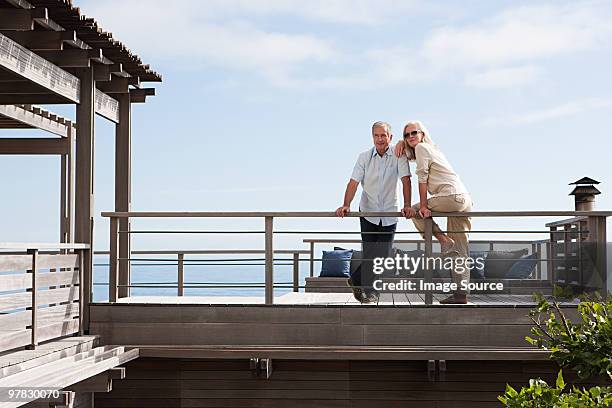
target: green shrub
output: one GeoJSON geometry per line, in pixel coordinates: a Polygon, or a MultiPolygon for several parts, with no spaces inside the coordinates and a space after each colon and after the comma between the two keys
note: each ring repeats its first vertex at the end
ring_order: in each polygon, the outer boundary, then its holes
{"type": "Polygon", "coordinates": [[[569,391],[564,391],[566,385],[563,379],[562,371],[559,371],[555,387],[550,386],[544,381],[540,379],[531,379],[529,383],[529,387],[522,387],[520,391],[516,391],[513,387],[507,384],[505,394],[497,398],[505,405],[510,408],[589,408],[612,407],[612,389],[609,387],[592,387],[588,389],[573,387],[569,391]]]}
{"type": "MultiPolygon", "coordinates": [[[[581,321],[575,324],[565,316],[557,302],[550,303],[543,296],[536,296],[539,305],[528,314],[534,323],[531,332],[535,338],[526,337],[526,341],[544,350],[550,351],[550,358],[560,366],[574,370],[581,379],[604,378],[612,379],[612,296],[607,296],[609,300],[586,298],[578,305],[581,321]]],[[[518,391],[507,385],[505,394],[497,398],[506,406],[512,408],[573,408],[612,407],[612,386],[598,386],[587,389],[574,386],[568,387],[563,378],[562,371],[559,371],[555,387],[550,386],[539,378],[530,380],[528,387],[523,387],[518,391]]]]}
{"type": "Polygon", "coordinates": [[[530,311],[529,315],[535,326],[530,330],[537,338],[525,337],[528,342],[540,348],[551,352],[550,358],[555,361],[562,367],[567,367],[575,370],[580,378],[584,379],[599,376],[607,376],[612,378],[612,295],[605,301],[600,298],[582,301],[577,307],[581,317],[581,323],[574,324],[565,316],[557,302],[550,303],[541,296],[537,296],[538,304],[535,310],[530,311]]]}

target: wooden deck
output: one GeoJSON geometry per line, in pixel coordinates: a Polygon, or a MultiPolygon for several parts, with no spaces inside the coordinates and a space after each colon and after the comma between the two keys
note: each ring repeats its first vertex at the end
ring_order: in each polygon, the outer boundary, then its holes
{"type": "MultiPolygon", "coordinates": [[[[499,294],[495,295],[483,294],[470,295],[468,305],[442,305],[438,302],[448,295],[434,294],[434,305],[425,305],[423,294],[387,293],[381,294],[378,303],[366,304],[361,304],[353,297],[352,293],[341,293],[291,292],[274,298],[274,305],[333,306],[369,307],[386,306],[409,307],[438,307],[451,308],[492,306],[501,307],[532,307],[536,305],[532,295],[499,294]]],[[[132,296],[125,298],[119,298],[116,304],[163,304],[196,305],[263,305],[265,301],[264,297],[224,296],[132,296]]],[[[577,305],[578,301],[562,302],[563,307],[577,305]]]]}
{"type": "MultiPolygon", "coordinates": [[[[197,346],[322,346],[333,347],[436,346],[481,347],[485,348],[530,347],[524,339],[532,325],[528,312],[535,304],[528,295],[499,296],[473,295],[468,305],[439,305],[426,306],[420,297],[415,299],[388,294],[383,295],[378,305],[362,305],[353,300],[350,294],[324,293],[291,293],[275,298],[275,305],[265,305],[262,298],[222,297],[142,297],[121,298],[118,303],[95,303],[90,306],[91,320],[90,325],[91,333],[100,335],[104,344],[152,346],[175,346],[179,348],[197,346]]],[[[564,304],[570,319],[576,315],[575,304],[564,304]]]]}

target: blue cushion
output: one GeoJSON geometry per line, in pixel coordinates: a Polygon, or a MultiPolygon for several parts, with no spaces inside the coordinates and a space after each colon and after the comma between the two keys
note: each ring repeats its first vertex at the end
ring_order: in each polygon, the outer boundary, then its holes
{"type": "Polygon", "coordinates": [[[507,272],[506,278],[511,279],[524,279],[531,278],[537,263],[538,253],[534,253],[530,255],[523,256],[512,265],[511,269],[507,272]]]}
{"type": "Polygon", "coordinates": [[[350,269],[350,261],[354,250],[334,250],[332,251],[323,251],[321,271],[319,277],[349,277],[350,269]]]}
{"type": "MultiPolygon", "coordinates": [[[[470,270],[470,277],[473,279],[485,279],[484,265],[484,261],[480,264],[474,262],[470,270]]],[[[483,258],[481,259],[486,260],[487,252],[485,251],[470,251],[469,255],[474,261],[478,258],[483,258]]]]}

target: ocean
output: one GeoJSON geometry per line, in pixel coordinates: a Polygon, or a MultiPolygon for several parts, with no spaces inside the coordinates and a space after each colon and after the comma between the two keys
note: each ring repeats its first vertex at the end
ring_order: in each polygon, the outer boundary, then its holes
{"type": "MultiPolygon", "coordinates": [[[[248,263],[258,263],[258,265],[235,265],[236,262],[229,262],[222,265],[196,265],[186,261],[184,268],[184,280],[186,285],[198,283],[200,287],[185,287],[184,296],[264,296],[264,266],[262,261],[256,261],[248,263]],[[212,287],[210,286],[243,285],[247,287],[212,287]]],[[[177,270],[176,259],[159,262],[133,262],[131,269],[132,285],[146,285],[149,287],[132,287],[131,296],[173,296],[177,295],[177,270]],[[159,287],[173,285],[174,287],[159,287]]],[[[94,260],[94,272],[93,301],[98,302],[108,301],[108,258],[96,256],[94,260]]],[[[288,287],[275,287],[274,294],[278,296],[292,291],[293,267],[291,261],[279,261],[274,268],[274,284],[288,287]]],[[[308,263],[305,259],[300,264],[300,286],[305,284],[304,277],[308,275],[308,263]]]]}

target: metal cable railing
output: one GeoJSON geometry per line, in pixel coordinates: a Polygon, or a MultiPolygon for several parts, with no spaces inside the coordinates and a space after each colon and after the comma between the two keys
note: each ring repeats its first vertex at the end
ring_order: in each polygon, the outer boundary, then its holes
{"type": "MultiPolygon", "coordinates": [[[[302,242],[309,246],[309,250],[282,250],[286,253],[293,253],[293,258],[275,258],[274,235],[363,235],[360,231],[346,231],[290,229],[274,230],[274,218],[335,218],[335,214],[327,212],[124,212],[102,213],[110,219],[109,284],[109,301],[129,295],[129,288],[148,286],[145,282],[133,283],[125,280],[130,275],[126,271],[131,266],[177,266],[179,295],[185,287],[260,287],[264,289],[265,304],[274,304],[274,289],[286,287],[295,291],[308,286],[300,285],[299,266],[300,262],[308,261],[310,265],[310,277],[314,275],[314,263],[323,261],[322,257],[315,257],[315,245],[323,244],[360,243],[360,239],[304,238],[302,242]],[[244,252],[225,250],[224,254],[263,253],[264,257],[249,258],[245,257],[235,258],[225,257],[210,259],[201,256],[194,259],[186,259],[187,251],[156,251],[157,255],[176,254],[176,259],[163,259],[147,256],[141,257],[119,256],[119,248],[127,244],[129,237],[136,234],[203,234],[218,235],[255,234],[264,236],[264,250],[244,252]],[[119,221],[124,218],[263,218],[265,228],[261,230],[255,229],[235,230],[201,229],[189,230],[165,229],[118,230],[119,221]],[[264,282],[247,282],[215,284],[204,282],[184,282],[184,270],[185,266],[264,266],[264,282]],[[274,267],[294,265],[293,282],[274,282],[274,267]],[[309,254],[308,259],[299,258],[301,254],[309,254]]],[[[527,240],[474,240],[470,243],[489,244],[489,250],[493,250],[494,243],[521,243],[528,246],[536,258],[539,279],[545,276],[552,283],[558,281],[585,283],[582,270],[577,278],[569,278],[576,268],[570,265],[563,266],[561,260],[577,256],[583,250],[579,247],[585,239],[596,246],[593,258],[594,272],[599,280],[596,285],[604,285],[606,279],[605,262],[605,251],[601,251],[601,242],[605,242],[605,220],[612,212],[600,211],[515,211],[505,212],[433,213],[433,217],[469,217],[478,218],[505,217],[573,217],[564,224],[557,222],[546,224],[549,229],[475,229],[469,234],[547,234],[547,239],[527,240]],[[562,254],[558,249],[560,243],[564,243],[566,249],[562,254]]],[[[423,240],[395,240],[394,243],[414,243],[428,258],[434,255],[433,227],[432,218],[424,219],[425,228],[423,240]]],[[[398,213],[350,213],[346,217],[353,217],[402,216],[398,213]]],[[[426,282],[433,282],[432,269],[426,267],[422,279],[426,282]]],[[[205,253],[209,255],[216,254],[215,250],[202,251],[194,250],[189,255],[205,253]]],[[[432,291],[424,294],[427,305],[432,303],[432,291]]],[[[420,234],[416,231],[398,231],[394,234],[420,234]]],[[[509,260],[499,256],[495,263],[509,260]]],[[[453,234],[461,231],[452,231],[442,231],[453,234]]],[[[167,281],[158,284],[169,285],[167,281]]],[[[138,253],[146,255],[146,250],[138,253]]],[[[588,283],[592,286],[593,278],[588,283]]]]}

